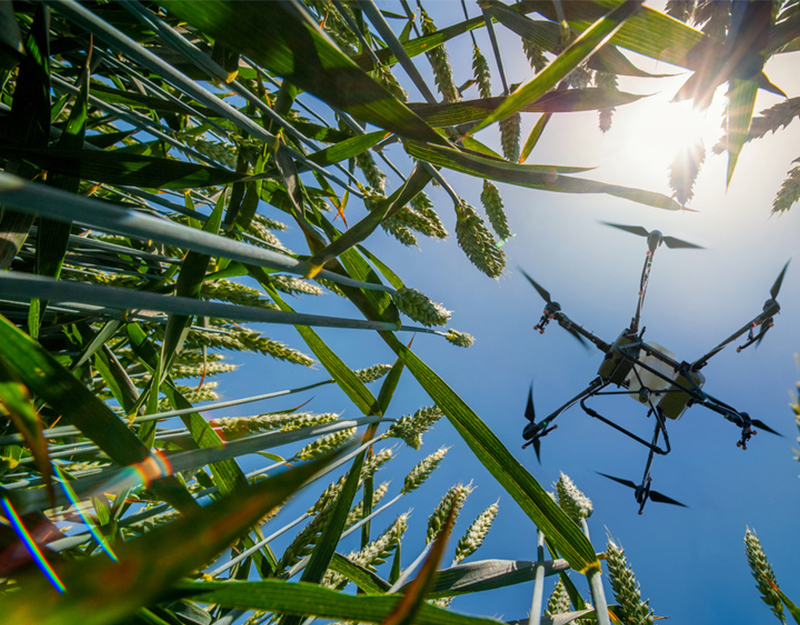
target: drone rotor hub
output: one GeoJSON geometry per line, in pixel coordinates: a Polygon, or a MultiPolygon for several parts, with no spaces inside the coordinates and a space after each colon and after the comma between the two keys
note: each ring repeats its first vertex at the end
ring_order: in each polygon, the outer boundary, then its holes
{"type": "Polygon", "coordinates": [[[661,232],[657,230],[653,230],[653,231],[649,233],[647,238],[648,242],[649,250],[651,253],[655,251],[659,245],[663,242],[663,236],[661,232]]]}

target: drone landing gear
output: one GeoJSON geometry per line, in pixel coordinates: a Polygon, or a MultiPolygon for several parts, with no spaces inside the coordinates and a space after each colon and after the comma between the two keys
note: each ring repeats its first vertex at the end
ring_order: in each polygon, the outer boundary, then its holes
{"type": "Polygon", "coordinates": [[[650,469],[655,454],[667,455],[671,450],[663,414],[650,400],[651,392],[643,387],[651,413],[655,415],[656,420],[652,440],[649,442],[611,421],[585,405],[585,400],[581,400],[581,406],[584,411],[591,416],[598,419],[616,429],[649,449],[649,452],[641,484],[637,484],[632,481],[597,472],[601,475],[626,486],[634,490],[636,501],[639,505],[638,515],[641,515],[648,500],[656,502],[685,507],[685,505],[663,494],[651,489],[650,469]],[[662,433],[664,437],[664,449],[658,445],[658,439],[662,433]]]}
{"type": "Polygon", "coordinates": [[[582,409],[590,416],[599,420],[624,434],[637,442],[650,449],[651,453],[656,453],[660,455],[667,455],[671,450],[665,424],[661,415],[656,408],[652,412],[657,415],[656,431],[653,442],[649,442],[603,416],[591,408],[585,405],[585,399],[582,399],[580,403],[582,409]],[[663,449],[655,444],[659,430],[664,434],[666,449],[663,449]]]}

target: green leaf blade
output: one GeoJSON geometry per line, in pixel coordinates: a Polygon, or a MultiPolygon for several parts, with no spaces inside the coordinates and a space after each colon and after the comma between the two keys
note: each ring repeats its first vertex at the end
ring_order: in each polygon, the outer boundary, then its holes
{"type": "Polygon", "coordinates": [[[473,129],[474,133],[521,110],[526,105],[534,101],[552,88],[571,71],[603,45],[622,25],[626,19],[635,14],[640,9],[640,2],[629,0],[610,11],[589,28],[556,59],[534,78],[511,94],[499,107],[473,129]]]}

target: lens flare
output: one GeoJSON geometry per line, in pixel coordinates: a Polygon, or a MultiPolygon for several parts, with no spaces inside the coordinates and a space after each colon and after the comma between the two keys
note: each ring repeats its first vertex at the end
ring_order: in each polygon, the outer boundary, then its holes
{"type": "Polygon", "coordinates": [[[97,526],[91,518],[85,514],[83,506],[80,505],[80,501],[71,485],[58,466],[54,464],[54,470],[59,479],[59,482],[68,500],[74,507],[80,517],[83,521],[89,532],[96,541],[100,547],[113,561],[117,561],[117,557],[109,545],[107,540],[98,530],[97,526]]]}
{"type": "Polygon", "coordinates": [[[10,524],[30,554],[34,561],[46,577],[59,593],[64,593],[66,589],[63,583],[44,556],[33,537],[28,531],[10,501],[6,498],[1,498],[0,504],[10,524]]]}

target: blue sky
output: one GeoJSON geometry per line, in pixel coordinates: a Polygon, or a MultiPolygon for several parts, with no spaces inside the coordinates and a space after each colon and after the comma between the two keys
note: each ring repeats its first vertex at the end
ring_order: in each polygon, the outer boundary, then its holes
{"type": "MultiPolygon", "coordinates": [[[[797,430],[789,403],[800,374],[794,355],[800,348],[800,206],[781,216],[770,216],[771,202],[800,146],[800,124],[745,146],[730,188],[725,188],[726,157],[708,155],[689,206],[698,212],[670,213],[606,196],[569,196],[501,186],[514,238],[505,246],[509,270],[496,282],[473,269],[452,238],[445,242],[420,241],[419,249],[406,248],[379,232],[366,245],[411,285],[453,310],[452,327],[475,335],[476,345],[464,351],[426,334],[416,337],[413,348],[463,397],[542,484],[549,489],[563,470],[596,504],[589,524],[596,549],[602,552],[608,534],[621,544],[655,613],[677,622],[767,622],[771,617],[747,568],[743,542],[746,525],[756,530],[784,592],[800,601],[800,585],[794,572],[800,550],[798,480],[800,465],[795,458],[797,430]],[[646,248],[644,239],[602,226],[599,221],[639,225],[703,245],[705,250],[658,249],[644,313],[645,336],[691,362],[758,313],[781,267],[793,256],[779,299],[783,310],[762,345],[737,354],[733,345],[714,358],[705,369],[706,391],[768,423],[785,437],[759,433],[745,452],[735,447],[739,429],[712,412],[696,406],[669,427],[673,453],[653,462],[653,487],[689,505],[686,509],[650,503],[641,517],[630,491],[597,475],[596,470],[638,481],[646,458],[646,450],[574,408],[560,418],[560,428],[543,440],[541,466],[530,449],[521,450],[524,407],[530,382],[535,378],[537,415],[546,415],[583,388],[596,374],[602,354],[585,351],[555,324],[542,336],[532,330],[544,304],[517,269],[522,267],[553,294],[570,317],[610,342],[628,324],[636,305],[639,275],[646,248]]],[[[674,154],[667,146],[681,125],[697,125],[710,149],[718,136],[724,89],[719,90],[705,120],[673,120],[670,99],[688,74],[671,79],[623,80],[621,89],[653,96],[617,110],[612,129],[604,135],[598,130],[596,113],[565,114],[554,118],[528,162],[597,167],[586,177],[670,194],[667,169],[674,154]]],[[[450,484],[472,481],[476,488],[463,511],[457,535],[487,506],[500,498],[500,514],[478,558],[535,559],[536,529],[508,495],[504,494],[444,419],[426,436],[422,453],[399,448],[397,464],[407,468],[442,445],[453,446],[445,462],[428,485],[410,499],[415,510],[404,546],[404,564],[421,550],[426,516],[450,484]]],[[[511,620],[527,616],[533,584],[455,600],[453,609],[511,620]]],[[[378,337],[339,330],[320,333],[355,368],[393,359],[378,337]]],[[[632,428],[649,433],[652,426],[639,404],[625,398],[594,406],[632,428]]],[[[791,97],[799,95],[796,52],[771,61],[765,72],[791,97]]],[[[510,83],[527,79],[531,73],[516,39],[498,30],[510,83]]],[[[405,376],[392,404],[398,416],[430,403],[413,378],[405,376]]],[[[358,413],[337,389],[317,393],[309,410],[343,409],[348,417],[358,413]]],[[[447,47],[458,77],[468,79],[471,42],[467,35],[447,47]]],[[[462,20],[461,4],[451,1],[426,2],[439,26],[462,20]]],[[[479,206],[480,181],[446,171],[445,177],[472,205],[479,206]]],[[[449,198],[439,190],[431,194],[451,233],[455,219],[449,198]]],[[[254,369],[226,391],[231,396],[251,394],[254,369]]],[[[285,384],[319,380],[324,373],[293,370],[285,384]]],[[[660,73],[679,73],[681,69],[632,57],[643,68],[660,73]]],[[[303,346],[291,329],[269,328],[270,336],[303,346]]],[[[269,388],[282,388],[280,367],[255,374],[269,377],[269,388]]],[[[755,107],[758,112],[780,100],[762,92],[755,107]]],[[[487,34],[477,31],[478,42],[493,68],[487,34]]],[[[331,314],[353,315],[346,303],[331,301],[331,314]]],[[[486,143],[498,145],[496,128],[478,135],[486,143]]],[[[523,116],[523,141],[537,117],[523,116]]],[[[372,526],[383,529],[395,518],[391,512],[372,526]]],[[[402,163],[402,149],[395,145],[387,154],[402,163]]],[[[404,473],[392,469],[396,489],[404,473]]],[[[380,2],[381,8],[396,8],[396,2],[380,2]]],[[[409,87],[412,102],[422,99],[409,87]]]]}

